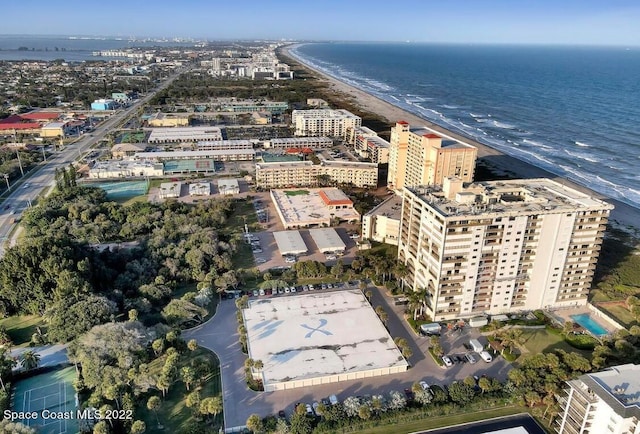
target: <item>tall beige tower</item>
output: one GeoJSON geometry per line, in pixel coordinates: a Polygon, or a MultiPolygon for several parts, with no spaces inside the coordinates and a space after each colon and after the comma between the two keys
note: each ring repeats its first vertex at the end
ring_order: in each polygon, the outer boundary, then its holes
{"type": "Polygon", "coordinates": [[[465,182],[472,182],[477,154],[477,148],[469,144],[461,142],[445,136],[427,127],[413,128],[406,122],[400,121],[391,130],[389,156],[388,187],[395,190],[401,190],[404,186],[441,185],[445,178],[453,176],[460,178],[465,182]]]}
{"type": "Polygon", "coordinates": [[[605,228],[612,205],[548,179],[497,181],[471,184],[465,188],[460,179],[446,179],[443,186],[409,187],[404,188],[398,252],[398,260],[407,266],[408,274],[404,281],[415,290],[427,289],[427,313],[437,321],[484,314],[497,314],[515,311],[582,305],[586,303],[600,249],[605,228]]]}

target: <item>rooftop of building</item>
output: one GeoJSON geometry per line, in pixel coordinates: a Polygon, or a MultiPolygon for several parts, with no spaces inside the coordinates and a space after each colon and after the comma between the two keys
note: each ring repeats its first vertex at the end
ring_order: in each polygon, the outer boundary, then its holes
{"type": "Polygon", "coordinates": [[[275,161],[259,163],[256,164],[256,169],[283,169],[299,167],[312,166],[314,165],[312,161],[302,161],[298,160],[296,161],[275,161]]]}
{"type": "Polygon", "coordinates": [[[216,149],[212,150],[200,150],[192,151],[188,150],[178,151],[141,152],[137,152],[134,156],[134,158],[141,159],[155,159],[178,158],[197,158],[209,156],[232,155],[240,154],[247,155],[255,155],[255,150],[251,149],[216,149]]]}
{"type": "Polygon", "coordinates": [[[284,143],[288,144],[293,143],[305,143],[310,141],[315,142],[325,142],[329,143],[329,142],[333,143],[333,139],[325,136],[321,136],[319,137],[295,137],[279,138],[275,138],[269,139],[269,142],[273,144],[284,143]]]}
{"type": "Polygon", "coordinates": [[[520,215],[524,213],[541,214],[569,211],[586,210],[613,209],[613,205],[547,178],[478,182],[463,186],[461,181],[449,177],[442,186],[406,187],[406,189],[419,197],[444,217],[450,217],[470,215],[486,215],[511,213],[520,215]]]}
{"type": "Polygon", "coordinates": [[[356,168],[377,168],[379,164],[375,163],[367,162],[347,161],[326,160],[321,161],[321,165],[329,167],[333,167],[356,168]]]}
{"type": "Polygon", "coordinates": [[[407,364],[387,331],[359,289],[338,292],[306,293],[302,295],[282,296],[250,301],[249,308],[243,310],[248,336],[249,356],[255,360],[261,360],[264,366],[262,372],[266,384],[290,381],[398,366],[406,367],[407,364]]]}
{"type": "Polygon", "coordinates": [[[367,137],[367,143],[374,144],[374,145],[379,147],[388,148],[391,144],[386,140],[378,136],[370,136],[372,137],[367,137]]]}
{"type": "Polygon", "coordinates": [[[365,214],[368,216],[382,216],[397,220],[400,220],[401,216],[402,208],[402,197],[394,194],[389,198],[384,201],[365,214]]]}
{"type": "Polygon", "coordinates": [[[611,367],[603,371],[584,375],[570,383],[574,386],[590,394],[593,393],[603,400],[621,416],[626,418],[631,416],[640,417],[640,365],[628,364],[611,367]]]}
{"type": "MultiPolygon", "coordinates": [[[[331,219],[335,217],[343,220],[360,220],[360,215],[351,205],[346,208],[330,209],[320,193],[334,188],[327,189],[317,188],[302,188],[300,189],[277,189],[271,190],[271,195],[285,226],[296,225],[303,226],[328,224],[331,219]]],[[[345,202],[344,205],[350,205],[345,202]]]]}
{"type": "Polygon", "coordinates": [[[354,205],[350,198],[341,190],[336,188],[326,188],[319,191],[319,195],[323,201],[327,205],[339,205],[343,204],[354,205]]]}
{"type": "Polygon", "coordinates": [[[324,109],[293,110],[292,115],[293,117],[297,116],[310,117],[318,117],[353,118],[360,118],[347,110],[343,109],[330,109],[326,108],[324,109]]]}
{"type": "Polygon", "coordinates": [[[142,167],[149,167],[161,168],[163,167],[162,163],[159,163],[148,161],[116,160],[109,160],[105,161],[97,161],[94,165],[91,170],[108,170],[125,169],[129,168],[132,169],[142,167]]]}
{"type": "Polygon", "coordinates": [[[441,139],[441,148],[446,148],[450,149],[461,148],[459,149],[468,148],[476,148],[473,145],[463,142],[456,140],[425,126],[419,127],[411,127],[410,132],[416,135],[430,139],[441,139]]]}

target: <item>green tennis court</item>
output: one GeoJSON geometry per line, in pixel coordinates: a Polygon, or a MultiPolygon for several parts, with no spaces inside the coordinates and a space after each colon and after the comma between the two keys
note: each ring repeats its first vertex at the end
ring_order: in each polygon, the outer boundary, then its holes
{"type": "Polygon", "coordinates": [[[15,385],[14,393],[12,397],[12,409],[17,412],[35,412],[39,415],[36,419],[20,421],[35,429],[40,434],[61,434],[78,432],[78,424],[75,418],[76,404],[76,398],[72,383],[76,377],[75,368],[69,367],[61,370],[45,373],[18,381],[15,385]],[[69,412],[73,414],[74,419],[57,419],[53,417],[42,418],[44,409],[51,413],[69,412]]]}

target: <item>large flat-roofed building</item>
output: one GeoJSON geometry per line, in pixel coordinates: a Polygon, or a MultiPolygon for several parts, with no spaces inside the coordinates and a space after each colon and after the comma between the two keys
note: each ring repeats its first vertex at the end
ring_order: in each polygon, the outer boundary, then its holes
{"type": "Polygon", "coordinates": [[[266,189],[299,186],[317,186],[320,182],[319,176],[323,175],[328,176],[331,181],[343,184],[351,184],[356,187],[377,186],[378,176],[377,164],[371,163],[331,161],[326,160],[317,165],[309,161],[297,161],[262,163],[256,163],[256,186],[266,189]]]}
{"type": "Polygon", "coordinates": [[[278,215],[285,229],[289,229],[315,226],[328,227],[333,219],[354,223],[360,220],[360,214],[355,210],[351,201],[338,188],[324,188],[322,189],[291,189],[279,190],[273,189],[270,194],[278,215]],[[344,195],[346,200],[341,199],[344,195]]]}
{"type": "Polygon", "coordinates": [[[156,112],[150,116],[147,120],[148,125],[152,127],[183,127],[189,125],[189,115],[185,114],[177,114],[171,113],[167,114],[160,112],[156,112]]]}
{"type": "Polygon", "coordinates": [[[110,99],[98,99],[91,103],[91,110],[100,111],[113,110],[117,107],[117,103],[114,100],[110,99]]]}
{"type": "Polygon", "coordinates": [[[447,178],[443,186],[407,187],[403,190],[403,199],[398,259],[407,266],[408,272],[405,281],[414,289],[426,288],[427,292],[427,313],[436,321],[486,314],[500,314],[514,311],[577,306],[586,304],[606,225],[612,205],[549,179],[535,179],[487,182],[472,184],[465,188],[461,180],[447,178]]]}
{"type": "Polygon", "coordinates": [[[313,109],[311,110],[294,110],[292,113],[292,122],[296,136],[323,136],[338,137],[347,140],[354,134],[355,128],[361,126],[361,118],[343,109],[313,109]]]}
{"type": "Polygon", "coordinates": [[[264,144],[265,149],[279,149],[302,148],[309,148],[314,150],[331,148],[334,143],[332,138],[321,136],[319,137],[304,137],[282,138],[276,138],[265,141],[264,144]]]}
{"type": "Polygon", "coordinates": [[[211,186],[210,182],[197,182],[189,184],[189,196],[209,196],[211,193],[211,186]]]}
{"type": "Polygon", "coordinates": [[[392,128],[389,151],[389,166],[387,182],[389,189],[400,190],[406,186],[433,185],[441,185],[445,178],[453,176],[460,178],[465,182],[471,182],[473,178],[478,149],[469,144],[461,142],[427,127],[412,128],[408,123],[400,121],[392,128]]]}
{"type": "Polygon", "coordinates": [[[225,149],[228,150],[249,149],[253,149],[253,145],[250,140],[240,139],[235,139],[233,140],[205,141],[198,142],[196,146],[196,150],[221,150],[225,149]]]}
{"type": "Polygon", "coordinates": [[[282,256],[294,255],[295,256],[305,254],[309,251],[299,231],[295,230],[288,230],[286,231],[278,231],[273,233],[275,241],[282,256]]]}
{"type": "Polygon", "coordinates": [[[110,151],[113,158],[119,158],[132,157],[137,152],[143,152],[146,148],[146,144],[136,143],[121,143],[113,145],[110,151]]]}
{"type": "Polygon", "coordinates": [[[216,161],[253,161],[255,158],[255,150],[251,149],[221,149],[219,150],[178,151],[144,152],[139,152],[135,153],[133,158],[137,160],[144,160],[155,161],[172,160],[189,159],[193,160],[204,159],[210,159],[216,161]]]}
{"type": "Polygon", "coordinates": [[[400,232],[402,205],[402,197],[393,194],[391,197],[378,205],[373,209],[364,215],[362,221],[362,238],[393,245],[398,245],[398,241],[400,232]]]}
{"type": "Polygon", "coordinates": [[[205,126],[207,127],[186,127],[164,128],[153,128],[148,139],[148,143],[181,143],[190,142],[194,143],[202,141],[219,141],[223,139],[222,132],[219,127],[205,126]]]}
{"type": "Polygon", "coordinates": [[[113,160],[115,161],[97,161],[89,172],[89,179],[96,179],[123,178],[136,177],[152,177],[163,176],[164,172],[163,164],[144,161],[113,160]]]}
{"type": "Polygon", "coordinates": [[[240,113],[255,112],[268,112],[274,114],[281,114],[287,111],[289,108],[288,102],[268,101],[257,101],[245,100],[243,101],[228,101],[220,104],[220,110],[224,111],[240,113]]]}
{"type": "Polygon", "coordinates": [[[628,364],[613,367],[600,372],[583,375],[574,380],[567,381],[567,386],[557,400],[561,407],[561,411],[554,425],[555,431],[560,434],[610,433],[615,434],[640,434],[640,365],[628,364]]]}
{"type": "Polygon", "coordinates": [[[335,292],[307,293],[300,295],[290,295],[250,301],[248,308],[241,310],[248,333],[248,354],[251,359],[263,361],[263,368],[259,371],[254,371],[254,375],[262,379],[265,391],[285,390],[400,373],[408,370],[408,364],[401,354],[388,332],[360,290],[347,290],[335,292]]]}
{"type": "Polygon", "coordinates": [[[334,228],[318,228],[314,229],[310,229],[309,232],[320,253],[328,253],[343,252],[346,250],[346,246],[340,236],[334,228]]]}

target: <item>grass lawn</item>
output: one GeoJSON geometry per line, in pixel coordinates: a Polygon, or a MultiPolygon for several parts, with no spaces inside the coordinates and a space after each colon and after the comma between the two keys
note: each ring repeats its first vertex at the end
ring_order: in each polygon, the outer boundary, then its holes
{"type": "Polygon", "coordinates": [[[449,415],[436,417],[430,417],[418,420],[404,421],[397,421],[392,424],[370,428],[354,432],[358,434],[401,434],[440,428],[452,425],[479,421],[486,419],[507,416],[527,412],[525,408],[517,406],[492,409],[478,412],[449,415]]]}
{"type": "Polygon", "coordinates": [[[601,310],[612,317],[620,323],[627,328],[637,324],[637,322],[634,316],[625,306],[621,305],[613,304],[607,305],[597,305],[597,308],[601,310]]]}
{"type": "Polygon", "coordinates": [[[590,360],[592,355],[591,351],[579,350],[571,346],[565,341],[563,336],[559,333],[553,333],[546,329],[522,329],[522,336],[525,341],[524,346],[529,352],[528,354],[536,354],[549,352],[556,349],[561,349],[568,352],[576,352],[590,360]]]}
{"type": "MultiPolygon", "coordinates": [[[[192,410],[185,405],[185,399],[188,394],[195,390],[194,385],[189,392],[181,381],[176,381],[169,390],[158,411],[158,418],[164,429],[159,429],[157,425],[156,416],[153,412],[146,409],[146,398],[143,404],[139,406],[138,418],[145,421],[147,428],[146,433],[176,433],[185,432],[189,424],[193,422],[192,410]]],[[[183,356],[178,370],[197,359],[206,360],[211,364],[210,374],[203,378],[203,382],[199,389],[202,399],[221,394],[220,368],[218,359],[214,354],[199,347],[194,353],[188,352],[183,356]]],[[[149,364],[149,372],[159,375],[165,362],[166,357],[160,357],[149,364]]],[[[217,415],[214,422],[217,427],[222,425],[223,418],[222,413],[217,415]]]]}
{"type": "Polygon", "coordinates": [[[30,343],[32,335],[36,332],[36,327],[41,327],[41,329],[45,329],[45,324],[41,316],[33,315],[26,315],[24,316],[13,316],[0,320],[0,326],[5,327],[13,342],[14,346],[19,347],[26,346],[30,343]]]}
{"type": "Polygon", "coordinates": [[[308,195],[310,191],[306,190],[294,190],[292,191],[284,191],[285,195],[289,196],[308,195]]]}

